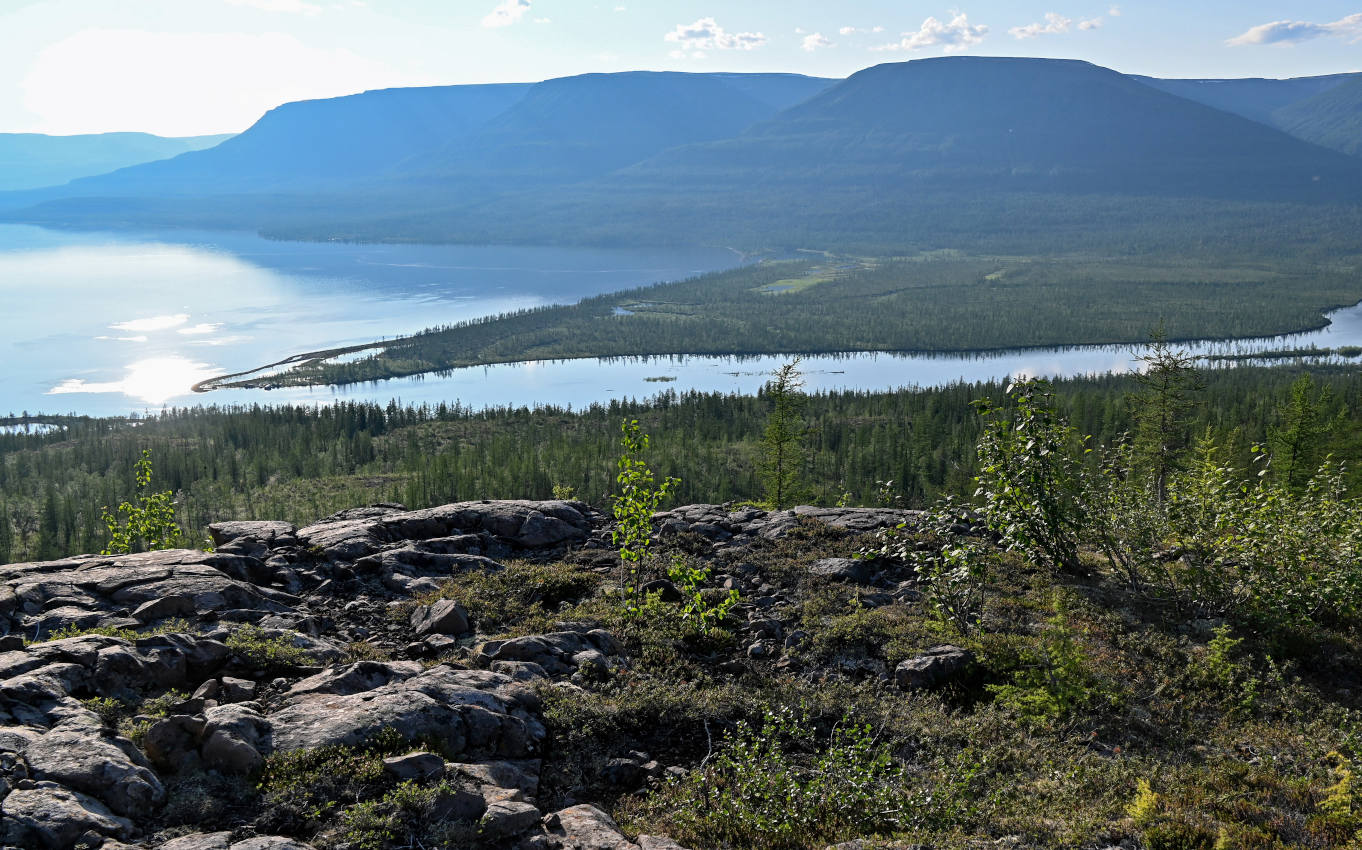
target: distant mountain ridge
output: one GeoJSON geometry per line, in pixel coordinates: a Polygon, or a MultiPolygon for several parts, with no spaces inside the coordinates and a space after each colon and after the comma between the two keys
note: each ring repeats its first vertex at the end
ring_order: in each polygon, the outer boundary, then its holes
{"type": "Polygon", "coordinates": [[[0,133],[0,191],[23,190],[62,184],[74,179],[101,174],[131,165],[169,158],[186,152],[212,147],[230,138],[231,134],[188,137],[164,137],[143,133],[120,132],[114,133],[56,136],[30,133],[0,133]]]}
{"type": "Polygon", "coordinates": [[[1260,204],[1317,203],[1356,205],[1362,197],[1362,160],[1295,137],[1258,119],[1296,109],[1293,127],[1319,137],[1350,132],[1319,117],[1330,110],[1346,112],[1355,99],[1350,75],[1283,81],[1161,81],[1129,76],[1079,60],[944,57],[873,66],[840,81],[781,74],[686,74],[663,72],[590,74],[526,84],[398,89],[280,106],[247,131],[215,148],[87,179],[48,191],[0,197],[13,219],[50,223],[187,224],[212,227],[250,227],[295,237],[449,241],[609,241],[636,237],[678,242],[720,238],[737,227],[754,239],[807,239],[876,212],[885,220],[926,215],[920,199],[966,193],[979,210],[1020,193],[1083,197],[1197,198],[1260,204]]]}
{"type": "Polygon", "coordinates": [[[1362,72],[1287,79],[1161,79],[1138,76],[1131,77],[1152,87],[1275,127],[1303,140],[1353,155],[1362,155],[1362,72]]]}

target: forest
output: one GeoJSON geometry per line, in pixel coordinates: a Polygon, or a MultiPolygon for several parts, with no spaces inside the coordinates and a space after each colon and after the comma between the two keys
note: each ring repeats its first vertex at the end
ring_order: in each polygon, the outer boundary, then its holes
{"type": "Polygon", "coordinates": [[[887,261],[835,254],[762,262],[737,269],[590,298],[569,306],[548,306],[445,326],[372,346],[353,346],[294,356],[286,368],[214,378],[203,387],[345,384],[493,363],[543,359],[684,354],[800,354],[860,351],[972,351],[1039,346],[1140,342],[1160,322],[1173,339],[1249,337],[1318,328],[1326,323],[1321,311],[1355,303],[1361,296],[1352,262],[1296,260],[1255,261],[1225,257],[980,256],[938,251],[887,261]]]}
{"type": "MultiPolygon", "coordinates": [[[[604,507],[613,493],[619,424],[635,418],[652,437],[652,459],[659,472],[681,478],[675,503],[762,500],[761,443],[774,404],[769,392],[753,397],[665,392],[653,399],[596,405],[581,410],[521,407],[481,411],[446,405],[409,407],[349,403],[323,407],[191,408],[130,420],[43,417],[61,427],[47,430],[16,425],[0,435],[0,561],[43,559],[99,550],[107,539],[100,512],[134,495],[132,468],[146,448],[156,467],[152,489],[174,491],[181,525],[198,535],[208,522],[239,518],[282,519],[301,524],[355,505],[387,501],[415,508],[472,499],[575,497],[604,507]]],[[[927,506],[942,496],[969,497],[977,474],[976,445],[983,422],[970,403],[983,398],[1003,399],[1005,381],[886,393],[809,394],[798,415],[801,447],[800,496],[814,504],[927,506]]],[[[1362,457],[1362,374],[1344,366],[1199,368],[1187,408],[1187,435],[1213,435],[1241,469],[1252,466],[1254,445],[1270,445],[1306,398],[1318,427],[1314,454],[1344,461],[1349,485],[1362,484],[1356,461],[1362,457]]],[[[1056,381],[1056,403],[1082,435],[1091,435],[1095,445],[1116,445],[1132,433],[1131,399],[1143,391],[1138,376],[1126,375],[1056,381]]]]}

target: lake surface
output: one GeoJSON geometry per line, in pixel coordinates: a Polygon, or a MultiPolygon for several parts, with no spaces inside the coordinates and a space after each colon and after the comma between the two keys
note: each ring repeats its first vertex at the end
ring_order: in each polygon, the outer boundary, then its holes
{"type": "MultiPolygon", "coordinates": [[[[725,250],[615,250],[506,247],[356,245],[271,242],[240,233],[89,234],[0,225],[0,301],[5,307],[7,337],[0,346],[0,415],[5,411],[114,415],[194,404],[327,403],[339,400],[416,403],[457,402],[470,408],[551,405],[579,407],[615,399],[650,397],[666,390],[754,394],[790,355],[748,358],[678,357],[551,361],[478,367],[434,375],[349,386],[191,393],[189,387],[202,378],[264,365],[302,351],[374,340],[432,326],[536,305],[572,302],[587,296],[734,266],[739,258],[725,250]]],[[[1084,346],[971,354],[850,354],[805,357],[801,366],[808,391],[850,389],[870,391],[1025,375],[1055,377],[1130,371],[1135,353],[1130,346],[1084,346]]],[[[1201,354],[1239,354],[1278,348],[1362,346],[1361,305],[1334,311],[1328,328],[1303,334],[1183,346],[1201,354]]]]}
{"type": "Polygon", "coordinates": [[[735,266],[739,256],[724,249],[665,250],[451,246],[404,246],[273,242],[243,233],[173,231],[150,233],[87,233],[0,224],[0,298],[4,319],[0,350],[0,413],[34,412],[115,415],[164,406],[263,400],[191,393],[188,388],[205,377],[255,367],[302,351],[411,333],[427,327],[546,304],[571,303],[584,297],[735,266]]]}

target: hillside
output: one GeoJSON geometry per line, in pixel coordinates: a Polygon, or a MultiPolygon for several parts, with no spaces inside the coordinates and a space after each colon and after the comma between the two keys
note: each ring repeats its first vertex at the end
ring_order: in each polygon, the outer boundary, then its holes
{"type": "Polygon", "coordinates": [[[1279,110],[1328,91],[1360,75],[1354,74],[1335,74],[1318,76],[1282,79],[1249,78],[1227,79],[1162,79],[1132,74],[1133,79],[1166,92],[1269,125],[1279,127],[1273,115],[1279,110]]]}
{"type": "MultiPolygon", "coordinates": [[[[1362,795],[1354,785],[1362,585],[1351,549],[1362,530],[1362,503],[1342,490],[1332,469],[1294,480],[1285,445],[1312,459],[1337,446],[1356,459],[1357,370],[1323,374],[1334,396],[1290,370],[1206,370],[1207,394],[1176,427],[1206,434],[1200,448],[1178,447],[1165,503],[1152,496],[1154,470],[1121,448],[1118,436],[1157,410],[1131,376],[1065,382],[1058,400],[1036,383],[813,399],[801,476],[820,489],[843,486],[848,468],[864,472],[868,508],[695,503],[652,510],[650,476],[609,515],[618,452],[650,469],[748,486],[767,455],[755,438],[771,420],[772,398],[695,397],[574,412],[361,406],[185,410],[131,425],[73,420],[71,433],[4,435],[0,470],[72,471],[77,458],[106,473],[54,477],[36,523],[62,525],[71,500],[52,487],[88,486],[101,497],[133,487],[121,463],[148,447],[175,473],[218,477],[196,509],[238,515],[203,525],[152,526],[145,538],[154,550],[0,564],[0,841],[15,848],[176,850],[528,850],[785,850],[950,848],[1344,849],[1362,829],[1362,795]],[[319,464],[353,466],[355,486],[385,493],[386,452],[405,456],[420,502],[317,510],[319,464]],[[889,471],[943,472],[972,502],[906,510],[889,471]],[[1347,422],[1327,441],[1271,434],[1303,397],[1310,413],[1347,422]],[[448,501],[455,470],[523,492],[521,498],[448,501]],[[635,415],[657,430],[644,451],[613,440],[635,415]],[[294,520],[266,519],[250,488],[276,489],[294,520]],[[1249,461],[1243,428],[1274,451],[1272,464],[1249,461]],[[1103,436],[1081,441],[1064,417],[1102,423],[1103,436]],[[603,484],[596,498],[578,501],[566,480],[603,484]],[[981,392],[1002,405],[968,405],[981,392]]],[[[23,489],[36,476],[0,475],[7,490],[23,489]]]]}
{"type": "Polygon", "coordinates": [[[227,135],[174,138],[167,138],[141,133],[114,133],[62,136],[0,133],[0,192],[30,189],[66,183],[71,180],[104,173],[136,164],[171,158],[185,152],[210,148],[232,137],[227,135]]]}
{"type": "Polygon", "coordinates": [[[792,75],[723,75],[635,72],[615,74],[594,74],[551,80],[533,86],[521,100],[471,135],[397,164],[391,171],[396,179],[415,175],[466,181],[559,182],[597,176],[635,163],[670,147],[731,137],[829,85],[830,81],[792,75]]]}
{"type": "Polygon", "coordinates": [[[1362,156],[1362,74],[1310,98],[1287,105],[1274,112],[1274,122],[1285,131],[1322,146],[1357,156],[1362,156]]]}

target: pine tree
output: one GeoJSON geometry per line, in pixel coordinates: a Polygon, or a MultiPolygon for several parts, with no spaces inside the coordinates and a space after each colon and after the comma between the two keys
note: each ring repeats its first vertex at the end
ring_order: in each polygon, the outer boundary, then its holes
{"type": "Polygon", "coordinates": [[[1179,466],[1189,446],[1190,414],[1197,403],[1195,395],[1202,388],[1195,366],[1197,358],[1184,349],[1175,349],[1169,345],[1164,327],[1162,323],[1152,332],[1149,350],[1135,359],[1144,366],[1136,378],[1142,389],[1130,398],[1134,435],[1134,451],[1137,468],[1145,472],[1153,483],[1156,497],[1161,504],[1166,496],[1168,478],[1179,466]]]}
{"type": "Polygon", "coordinates": [[[1274,472],[1292,489],[1300,490],[1317,470],[1322,459],[1325,439],[1339,422],[1340,418],[1329,417],[1326,410],[1332,406],[1332,396],[1327,385],[1317,393],[1314,379],[1308,373],[1300,376],[1291,386],[1289,400],[1278,411],[1279,424],[1268,427],[1268,439],[1272,454],[1274,472]]]}
{"type": "Polygon", "coordinates": [[[786,508],[801,496],[801,479],[805,458],[805,444],[806,429],[801,416],[805,401],[802,374],[798,371],[799,357],[777,369],[773,379],[763,388],[763,394],[771,400],[772,406],[763,435],[760,477],[767,501],[777,510],[786,508]]]}

